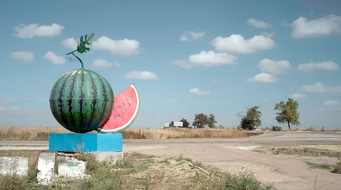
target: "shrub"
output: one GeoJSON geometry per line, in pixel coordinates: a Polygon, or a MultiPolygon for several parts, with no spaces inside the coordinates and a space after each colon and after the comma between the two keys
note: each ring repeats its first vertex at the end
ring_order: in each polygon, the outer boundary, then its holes
{"type": "Polygon", "coordinates": [[[331,172],[341,174],[341,152],[338,152],[337,157],[338,161],[334,167],[333,171],[331,172]]]}
{"type": "Polygon", "coordinates": [[[0,181],[0,185],[1,189],[8,190],[24,189],[27,185],[27,180],[25,176],[20,176],[16,174],[9,174],[1,176],[0,181]]]}
{"type": "Polygon", "coordinates": [[[283,129],[279,126],[272,126],[272,131],[281,131],[283,129]]]}

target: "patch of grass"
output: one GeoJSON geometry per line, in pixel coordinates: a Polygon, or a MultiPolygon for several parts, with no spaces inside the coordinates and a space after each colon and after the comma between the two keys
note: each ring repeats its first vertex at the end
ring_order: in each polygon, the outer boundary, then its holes
{"type": "Polygon", "coordinates": [[[338,152],[337,157],[338,162],[336,164],[334,167],[335,168],[331,171],[334,173],[341,174],[341,152],[338,152]]]}
{"type": "Polygon", "coordinates": [[[166,165],[169,165],[170,163],[171,158],[166,158],[161,161],[160,162],[166,165]]]}
{"type": "Polygon", "coordinates": [[[197,161],[193,163],[194,166],[199,167],[203,167],[202,163],[198,161],[197,161]]]}
{"type": "Polygon", "coordinates": [[[309,167],[310,168],[314,169],[318,169],[331,170],[333,166],[327,163],[314,163],[307,161],[305,161],[309,167]]]}
{"type": "Polygon", "coordinates": [[[257,181],[253,174],[251,174],[243,173],[238,175],[234,175],[223,173],[215,173],[215,175],[208,178],[204,176],[200,175],[196,175],[194,178],[195,184],[194,182],[190,188],[191,189],[215,189],[236,190],[269,190],[274,188],[270,185],[264,185],[257,181]]]}
{"type": "Polygon", "coordinates": [[[321,148],[317,148],[309,146],[284,146],[282,147],[261,147],[254,149],[254,151],[264,153],[268,153],[277,155],[280,154],[288,155],[303,156],[312,156],[317,157],[319,156],[336,157],[338,151],[336,150],[321,148]]]}
{"type": "Polygon", "coordinates": [[[7,190],[11,190],[24,189],[27,185],[27,178],[25,176],[21,176],[14,174],[9,174],[5,175],[2,175],[0,178],[0,189],[7,190]]]}
{"type": "Polygon", "coordinates": [[[97,160],[94,154],[84,153],[79,153],[74,157],[79,160],[87,162],[86,163],[86,172],[87,174],[91,174],[101,167],[101,163],[97,160]]]}

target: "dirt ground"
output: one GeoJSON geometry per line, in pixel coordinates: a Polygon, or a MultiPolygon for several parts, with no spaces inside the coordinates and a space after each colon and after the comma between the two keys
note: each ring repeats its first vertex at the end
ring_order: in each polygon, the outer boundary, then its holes
{"type": "MultiPolygon", "coordinates": [[[[275,147],[290,146],[311,147],[325,149],[341,150],[341,133],[337,132],[293,132],[284,131],[280,132],[266,132],[265,135],[240,138],[208,138],[170,139],[157,140],[153,139],[129,140],[123,140],[123,152],[134,152],[159,156],[179,157],[181,155],[185,158],[200,162],[205,166],[214,167],[221,171],[236,174],[245,172],[253,174],[258,180],[264,184],[271,184],[276,188],[282,190],[288,189],[293,190],[297,189],[304,190],[318,189],[329,190],[341,189],[341,174],[334,174],[327,170],[319,169],[312,169],[307,165],[306,161],[313,163],[326,163],[334,165],[338,161],[336,157],[314,157],[310,156],[280,155],[267,154],[253,151],[253,149],[261,147],[275,147]]],[[[46,148],[47,142],[41,141],[29,142],[31,141],[23,142],[10,141],[4,142],[0,142],[0,147],[13,146],[23,148],[31,147],[36,148],[46,148]]]]}
{"type": "Polygon", "coordinates": [[[233,139],[189,139],[167,140],[129,140],[124,143],[124,150],[128,152],[136,152],[145,154],[170,156],[175,157],[181,155],[194,161],[198,161],[205,165],[216,168],[224,172],[228,172],[232,174],[245,173],[252,173],[261,182],[265,184],[271,184],[278,189],[298,189],[302,190],[307,189],[322,189],[333,190],[341,188],[341,175],[332,173],[327,170],[309,168],[306,162],[335,164],[338,160],[334,157],[319,157],[286,155],[275,155],[260,153],[251,150],[261,146],[302,146],[306,145],[316,147],[332,147],[338,149],[341,147],[341,133],[332,133],[286,132],[274,133],[270,132],[262,136],[233,139]]]}

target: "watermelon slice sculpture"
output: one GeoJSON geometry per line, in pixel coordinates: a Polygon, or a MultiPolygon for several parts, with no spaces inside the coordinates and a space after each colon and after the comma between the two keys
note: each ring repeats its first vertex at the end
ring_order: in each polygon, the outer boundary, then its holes
{"type": "Polygon", "coordinates": [[[103,133],[112,132],[117,132],[122,130],[130,126],[133,122],[138,114],[140,102],[138,93],[134,85],[130,85],[130,86],[114,98],[114,103],[111,114],[108,121],[98,129],[98,131],[103,133]]]}

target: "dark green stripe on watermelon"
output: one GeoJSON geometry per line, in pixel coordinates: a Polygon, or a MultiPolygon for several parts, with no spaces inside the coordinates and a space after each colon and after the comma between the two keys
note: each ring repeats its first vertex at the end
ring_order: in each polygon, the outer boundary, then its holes
{"type": "Polygon", "coordinates": [[[109,99],[108,98],[107,92],[108,93],[105,87],[105,84],[103,80],[101,78],[100,80],[102,87],[102,92],[104,96],[104,102],[102,104],[102,113],[101,111],[102,115],[99,117],[104,117],[105,111],[106,106],[107,108],[107,103],[109,99]]]}
{"type": "Polygon", "coordinates": [[[80,69],[78,70],[72,71],[65,74],[56,82],[52,89],[50,97],[50,107],[53,114],[56,119],[62,126],[71,131],[79,133],[85,133],[96,129],[108,120],[113,104],[113,92],[109,84],[104,77],[93,71],[80,69]]]}

